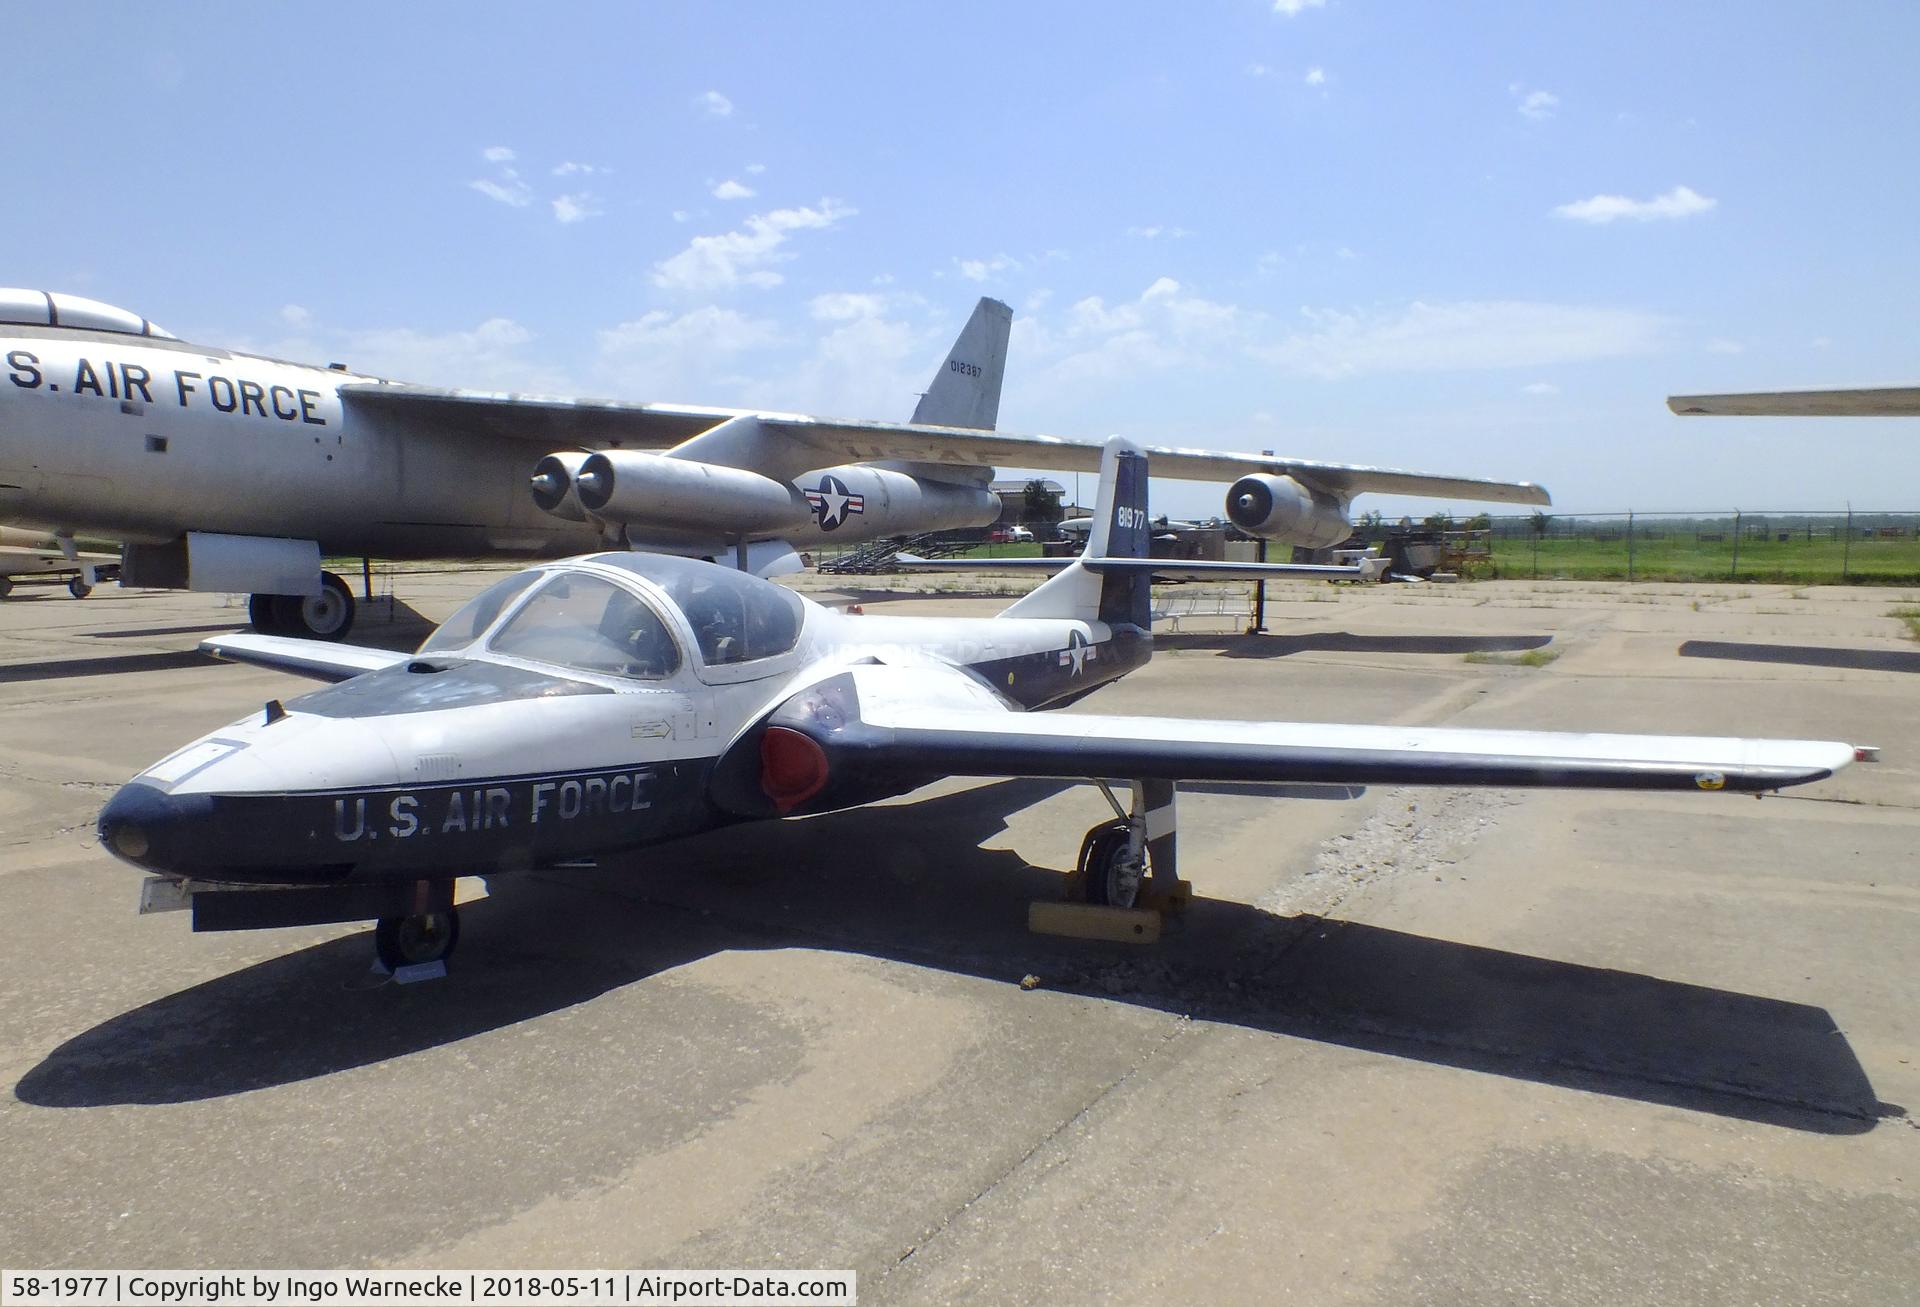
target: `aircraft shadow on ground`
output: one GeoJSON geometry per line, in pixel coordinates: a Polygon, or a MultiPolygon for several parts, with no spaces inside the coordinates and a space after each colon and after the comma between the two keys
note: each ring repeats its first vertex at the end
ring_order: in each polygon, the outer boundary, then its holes
{"type": "Polygon", "coordinates": [[[1479,652],[1521,652],[1550,645],[1553,636],[1540,634],[1520,635],[1462,636],[1415,635],[1411,636],[1359,635],[1346,632],[1308,632],[1296,634],[1184,633],[1156,633],[1153,644],[1158,651],[1218,649],[1224,656],[1240,658],[1268,658],[1315,652],[1464,655],[1479,652]]]}
{"type": "Polygon", "coordinates": [[[1060,897],[1062,875],[978,844],[1003,837],[1007,816],[1066,788],[1061,782],[1005,781],[928,799],[774,825],[746,826],[583,871],[497,878],[492,897],[463,909],[463,946],[447,981],[368,990],[366,933],[335,939],[211,980],[115,1017],[66,1041],[15,1085],[23,1103],[54,1107],[191,1102],[287,1084],[427,1050],[573,1006],[726,950],[800,948],[847,952],[1016,985],[1030,973],[1051,989],[1422,1062],[1820,1133],[1857,1134],[1904,1110],[1881,1102],[1829,1012],[1813,1006],[1493,949],[1308,914],[1280,916],[1237,902],[1199,898],[1159,945],[1144,947],[1036,937],[1024,930],[1028,902],[1060,897]]]}
{"type": "Polygon", "coordinates": [[[75,658],[0,665],[0,683],[65,679],[101,675],[170,670],[213,665],[217,660],[196,650],[179,650],[96,658],[75,658]]]}
{"type": "Polygon", "coordinates": [[[1883,671],[1920,672],[1920,652],[1889,650],[1872,650],[1752,643],[1693,640],[1682,643],[1677,651],[1681,657],[1718,659],[1883,671]]]}

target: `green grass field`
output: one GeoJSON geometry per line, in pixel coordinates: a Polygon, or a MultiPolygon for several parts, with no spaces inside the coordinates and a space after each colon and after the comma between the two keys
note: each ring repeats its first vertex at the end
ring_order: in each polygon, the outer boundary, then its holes
{"type": "Polygon", "coordinates": [[[1772,533],[1763,539],[1749,537],[1739,541],[1737,564],[1731,531],[1718,540],[1700,540],[1693,530],[1638,535],[1633,540],[1631,574],[1625,532],[1606,540],[1590,537],[1506,537],[1493,540],[1492,575],[1505,578],[1625,579],[1706,582],[1733,580],[1789,584],[1920,584],[1920,538],[1835,540],[1818,535],[1810,542],[1803,532],[1791,532],[1785,542],[1772,533]]]}

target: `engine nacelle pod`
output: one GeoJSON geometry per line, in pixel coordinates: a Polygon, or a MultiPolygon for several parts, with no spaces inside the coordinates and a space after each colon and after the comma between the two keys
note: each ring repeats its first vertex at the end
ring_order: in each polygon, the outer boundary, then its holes
{"type": "Polygon", "coordinates": [[[1233,524],[1248,534],[1311,549],[1327,548],[1345,540],[1352,532],[1345,501],[1310,489],[1290,477],[1256,473],[1242,478],[1231,486],[1226,496],[1226,512],[1233,524]]]}
{"type": "Polygon", "coordinates": [[[569,521],[585,523],[593,519],[579,501],[575,479],[590,455],[583,451],[561,451],[544,457],[537,466],[530,480],[530,489],[536,505],[545,511],[569,521]]]}
{"type": "Polygon", "coordinates": [[[738,534],[795,530],[808,522],[812,514],[804,498],[787,484],[748,470],[650,453],[614,450],[588,456],[571,479],[580,504],[587,512],[607,520],[675,530],[738,534]]]}

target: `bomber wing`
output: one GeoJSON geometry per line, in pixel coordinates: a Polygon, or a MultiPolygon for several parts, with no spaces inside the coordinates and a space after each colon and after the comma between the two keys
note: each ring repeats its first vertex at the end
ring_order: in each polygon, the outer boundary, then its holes
{"type": "Polygon", "coordinates": [[[1878,416],[1907,417],[1920,416],[1920,386],[1877,387],[1671,396],[1666,400],[1671,411],[1678,415],[1767,416],[1878,416]]]}
{"type": "Polygon", "coordinates": [[[404,662],[413,657],[410,653],[384,650],[312,640],[238,632],[230,635],[211,637],[200,642],[200,650],[226,660],[273,668],[322,681],[335,682],[404,662]]]}
{"type": "MultiPolygon", "coordinates": [[[[730,463],[785,477],[840,463],[890,460],[990,468],[1001,466],[1098,473],[1104,440],[997,432],[964,427],[822,418],[809,415],[681,405],[647,404],[423,387],[396,383],[369,382],[344,384],[339,391],[345,404],[402,420],[531,441],[549,448],[671,449],[734,418],[751,418],[758,431],[738,434],[726,443],[730,463]]],[[[1483,501],[1545,505],[1552,501],[1545,489],[1531,483],[1484,480],[1369,466],[1160,446],[1142,446],[1160,477],[1227,482],[1252,473],[1285,475],[1342,498],[1369,491],[1483,501]]]]}
{"type": "Polygon", "coordinates": [[[1145,572],[1156,581],[1270,580],[1289,579],[1378,581],[1390,563],[1386,558],[1363,559],[1353,566],[1335,565],[1163,559],[1051,557],[929,559],[903,551],[884,569],[905,572],[1060,572],[1078,561],[1092,574],[1145,572]]]}
{"type": "MultiPolygon", "coordinates": [[[[782,730],[807,737],[825,758],[821,798],[828,807],[842,785],[850,792],[904,775],[941,775],[1612,789],[1765,791],[1824,779],[1870,752],[1842,742],[1308,723],[1227,721],[1014,712],[984,685],[951,668],[869,664],[850,667],[787,700],[764,721],[763,734],[782,730]]],[[[723,800],[740,806],[749,799],[746,770],[778,750],[750,733],[730,754],[723,800]]]]}

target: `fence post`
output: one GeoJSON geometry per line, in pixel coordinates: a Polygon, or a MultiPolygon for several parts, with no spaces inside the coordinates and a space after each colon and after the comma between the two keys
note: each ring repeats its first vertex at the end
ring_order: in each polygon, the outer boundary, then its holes
{"type": "Polygon", "coordinates": [[[1634,512],[1630,509],[1627,516],[1627,578],[1630,583],[1634,581],[1635,577],[1634,534],[1634,512]]]}
{"type": "Polygon", "coordinates": [[[1738,559],[1742,528],[1741,524],[1742,516],[1740,510],[1736,509],[1734,521],[1734,537],[1732,559],[1729,580],[1737,580],[1738,559]]]}
{"type": "Polygon", "coordinates": [[[1845,533],[1845,543],[1843,549],[1843,568],[1842,575],[1843,583],[1850,579],[1850,557],[1851,543],[1854,536],[1853,517],[1849,500],[1847,507],[1845,533]]]}

